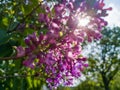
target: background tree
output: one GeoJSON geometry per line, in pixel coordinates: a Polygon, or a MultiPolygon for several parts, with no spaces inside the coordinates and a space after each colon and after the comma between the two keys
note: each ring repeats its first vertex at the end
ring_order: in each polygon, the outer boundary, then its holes
{"type": "Polygon", "coordinates": [[[87,73],[93,77],[93,81],[96,80],[102,85],[100,86],[104,86],[105,90],[110,90],[110,87],[113,85],[110,83],[114,82],[114,78],[116,75],[120,70],[120,29],[119,27],[116,27],[112,28],[104,28],[103,32],[102,30],[103,35],[102,39],[100,41],[96,41],[94,42],[90,45],[88,45],[88,46],[90,50],[89,54],[88,55],[90,67],[89,66],[89,71],[87,73]]]}

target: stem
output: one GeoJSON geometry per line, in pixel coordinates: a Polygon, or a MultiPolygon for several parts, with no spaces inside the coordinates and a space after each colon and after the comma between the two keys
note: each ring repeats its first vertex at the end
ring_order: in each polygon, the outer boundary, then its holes
{"type": "Polygon", "coordinates": [[[6,78],[10,78],[19,77],[25,77],[34,76],[36,75],[10,75],[8,76],[0,76],[0,79],[6,78]]]}
{"type": "Polygon", "coordinates": [[[20,57],[12,56],[10,57],[0,57],[0,60],[7,60],[18,59],[22,57],[20,57]]]}

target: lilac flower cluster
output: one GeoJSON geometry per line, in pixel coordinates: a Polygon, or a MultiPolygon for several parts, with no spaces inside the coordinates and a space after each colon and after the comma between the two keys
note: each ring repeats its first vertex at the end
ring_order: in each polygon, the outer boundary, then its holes
{"type": "Polygon", "coordinates": [[[92,41],[92,39],[100,39],[101,37],[101,33],[100,33],[102,28],[107,25],[107,22],[103,19],[101,18],[107,16],[107,11],[112,9],[110,8],[104,9],[104,5],[103,0],[99,0],[97,1],[92,5],[89,4],[88,0],[84,0],[80,3],[79,7],[76,7],[75,4],[76,0],[72,0],[66,1],[68,0],[63,0],[63,2],[62,3],[58,3],[53,6],[53,9],[46,5],[44,5],[43,9],[45,9],[45,13],[40,13],[39,16],[39,22],[44,26],[46,26],[47,30],[46,34],[34,32],[33,34],[29,35],[25,38],[25,42],[27,46],[26,48],[19,46],[17,49],[18,52],[17,57],[26,56],[26,60],[23,61],[23,64],[27,67],[29,67],[33,69],[39,68],[41,72],[40,74],[43,75],[50,88],[55,88],[59,86],[60,85],[68,86],[73,84],[73,80],[80,77],[82,72],[88,65],[86,62],[86,58],[82,56],[81,55],[82,48],[81,45],[84,40],[92,41]]]}

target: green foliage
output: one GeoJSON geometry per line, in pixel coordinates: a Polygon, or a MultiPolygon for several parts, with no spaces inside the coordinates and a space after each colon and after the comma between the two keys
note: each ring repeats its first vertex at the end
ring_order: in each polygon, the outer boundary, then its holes
{"type": "Polygon", "coordinates": [[[4,57],[9,56],[12,54],[13,50],[13,49],[9,43],[5,43],[7,44],[0,45],[0,57],[4,57]]]}
{"type": "MultiPolygon", "coordinates": [[[[114,78],[116,75],[118,71],[119,73],[120,69],[120,56],[119,58],[120,50],[120,28],[118,27],[113,27],[115,28],[110,29],[112,28],[104,28],[103,32],[102,30],[103,35],[102,39],[100,41],[96,41],[91,44],[91,47],[90,52],[88,56],[89,60],[89,64],[90,66],[88,67],[88,71],[87,70],[86,74],[88,73],[92,76],[89,77],[89,74],[88,77],[90,78],[92,77],[93,77],[95,81],[100,82],[100,85],[104,86],[105,90],[109,90],[110,88],[114,87],[114,85],[110,84],[114,82],[115,84],[116,79],[114,78]]],[[[117,89],[112,89],[115,90],[119,90],[117,89]]],[[[92,90],[97,90],[95,89],[94,89],[92,90]]],[[[100,90],[102,90],[101,88],[100,90]]]]}
{"type": "MultiPolygon", "coordinates": [[[[0,3],[0,58],[5,57],[13,56],[17,54],[16,53],[15,46],[19,46],[20,45],[24,46],[24,39],[28,34],[32,33],[36,30],[39,30],[38,19],[37,17],[39,12],[44,12],[42,11],[44,10],[40,9],[39,4],[41,0],[29,0],[29,2],[26,1],[28,0],[1,0],[0,3]],[[30,25],[32,25],[32,28],[29,28],[30,25]],[[26,23],[25,25],[23,24],[26,23]]],[[[35,72],[25,68],[24,66],[23,68],[22,61],[23,60],[22,58],[20,59],[6,61],[4,60],[0,60],[0,90],[42,90],[42,86],[44,85],[44,80],[41,80],[39,76],[35,76],[35,72]]],[[[42,31],[45,32],[45,30],[42,31]]]]}
{"type": "Polygon", "coordinates": [[[35,74],[34,70],[32,71],[30,71],[30,70],[23,67],[22,66],[21,60],[15,61],[11,60],[7,62],[3,61],[0,61],[0,90],[42,90],[42,87],[44,83],[43,79],[42,81],[38,76],[35,76],[35,74]]]}
{"type": "Polygon", "coordinates": [[[4,44],[5,43],[9,40],[10,36],[10,34],[9,36],[5,30],[0,30],[0,45],[4,44]]]}

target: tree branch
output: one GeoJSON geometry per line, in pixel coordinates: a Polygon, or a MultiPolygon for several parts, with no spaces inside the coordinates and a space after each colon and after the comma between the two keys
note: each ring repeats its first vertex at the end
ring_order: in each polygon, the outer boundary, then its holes
{"type": "Polygon", "coordinates": [[[35,76],[37,75],[9,75],[7,76],[0,76],[0,79],[6,78],[10,78],[19,77],[26,77],[35,76]]]}
{"type": "Polygon", "coordinates": [[[109,82],[112,80],[117,73],[119,69],[119,65],[114,71],[110,73],[109,82]]]}
{"type": "Polygon", "coordinates": [[[22,77],[32,77],[30,76],[35,77],[39,77],[37,76],[43,77],[41,76],[40,75],[39,73],[29,74],[27,72],[22,74],[14,73],[10,75],[7,74],[6,76],[5,72],[3,76],[0,76],[0,79],[7,78],[22,77]]]}
{"type": "Polygon", "coordinates": [[[111,63],[108,67],[106,71],[105,70],[106,73],[109,72],[109,71],[111,68],[113,64],[112,61],[111,63]]]}
{"type": "Polygon", "coordinates": [[[22,58],[20,57],[12,56],[10,57],[0,57],[0,60],[10,60],[22,58]]]}

